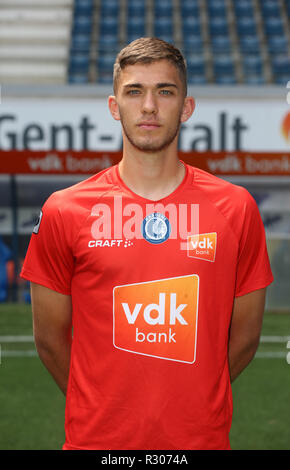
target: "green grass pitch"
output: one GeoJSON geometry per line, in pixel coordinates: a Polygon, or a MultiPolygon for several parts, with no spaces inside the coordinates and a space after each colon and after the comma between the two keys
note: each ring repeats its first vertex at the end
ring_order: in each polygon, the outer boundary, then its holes
{"type": "MultiPolygon", "coordinates": [[[[0,345],[1,349],[0,378],[0,450],[46,450],[61,449],[64,442],[64,421],[65,399],[35,353],[34,343],[27,341],[32,334],[31,307],[25,304],[0,304],[0,345]]],[[[234,414],[230,436],[232,450],[290,450],[290,402],[289,398],[290,382],[290,327],[290,314],[273,313],[267,312],[264,319],[261,341],[255,358],[244,372],[236,380],[233,385],[234,414]]]]}

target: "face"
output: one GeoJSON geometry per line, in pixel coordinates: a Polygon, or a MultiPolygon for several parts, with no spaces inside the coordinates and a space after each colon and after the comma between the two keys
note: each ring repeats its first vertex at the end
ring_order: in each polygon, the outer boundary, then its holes
{"type": "Polygon", "coordinates": [[[136,149],[148,152],[156,152],[164,149],[176,142],[181,123],[187,120],[191,115],[194,109],[194,102],[192,97],[184,98],[184,90],[178,71],[174,65],[164,59],[150,64],[139,64],[127,66],[120,74],[116,97],[109,97],[109,106],[114,119],[121,121],[123,131],[124,143],[128,142],[136,149]]]}

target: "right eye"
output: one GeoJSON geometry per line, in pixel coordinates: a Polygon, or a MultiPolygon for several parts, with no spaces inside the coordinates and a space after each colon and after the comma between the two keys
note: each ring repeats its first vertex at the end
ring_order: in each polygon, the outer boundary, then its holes
{"type": "Polygon", "coordinates": [[[133,90],[129,90],[127,94],[130,95],[135,95],[140,93],[140,90],[136,89],[131,89],[133,90]]]}

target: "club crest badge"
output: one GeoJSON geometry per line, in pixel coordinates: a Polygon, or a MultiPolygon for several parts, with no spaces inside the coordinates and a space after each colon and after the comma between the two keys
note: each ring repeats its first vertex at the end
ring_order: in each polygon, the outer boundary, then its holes
{"type": "Polygon", "coordinates": [[[142,234],[145,240],[153,244],[160,244],[166,241],[170,237],[171,228],[169,220],[162,213],[155,212],[145,217],[142,224],[142,234]]]}

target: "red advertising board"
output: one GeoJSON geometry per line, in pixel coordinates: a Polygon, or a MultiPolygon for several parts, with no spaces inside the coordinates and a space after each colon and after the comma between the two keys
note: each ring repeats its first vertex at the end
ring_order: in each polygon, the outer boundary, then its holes
{"type": "MultiPolygon", "coordinates": [[[[25,151],[0,151],[0,173],[5,174],[93,174],[117,163],[122,159],[122,152],[62,151],[25,151]]],[[[180,157],[183,161],[213,174],[219,175],[230,176],[236,175],[239,176],[290,176],[290,153],[284,152],[269,153],[249,152],[179,152],[180,157]]]]}

